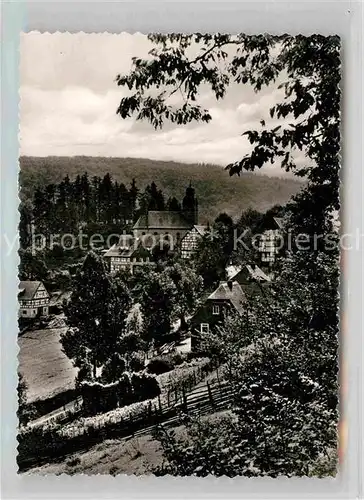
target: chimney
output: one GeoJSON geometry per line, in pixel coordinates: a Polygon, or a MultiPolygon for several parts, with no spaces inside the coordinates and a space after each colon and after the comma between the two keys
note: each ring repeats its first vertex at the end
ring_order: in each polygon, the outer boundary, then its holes
{"type": "Polygon", "coordinates": [[[230,290],[231,292],[233,285],[233,284],[232,280],[228,280],[227,283],[230,290]]]}

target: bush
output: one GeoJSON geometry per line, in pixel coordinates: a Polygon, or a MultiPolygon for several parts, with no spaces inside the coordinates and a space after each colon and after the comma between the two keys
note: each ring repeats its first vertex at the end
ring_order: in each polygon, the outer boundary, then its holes
{"type": "Polygon", "coordinates": [[[78,393],[76,389],[70,389],[63,392],[57,394],[46,399],[34,401],[30,406],[34,410],[34,414],[33,418],[37,418],[53,411],[69,403],[74,400],[78,397],[78,393]]]}
{"type": "Polygon", "coordinates": [[[195,351],[191,351],[186,354],[186,361],[189,362],[195,359],[199,359],[205,357],[200,353],[195,351]]]}
{"type": "Polygon", "coordinates": [[[155,377],[147,374],[140,374],[134,373],[131,380],[135,401],[142,401],[148,399],[152,399],[160,395],[161,391],[158,382],[155,377]]]}
{"type": "Polygon", "coordinates": [[[128,373],[124,373],[118,383],[118,403],[119,407],[125,406],[130,404],[135,401],[135,397],[133,391],[133,387],[128,373]]]}
{"type": "Polygon", "coordinates": [[[118,390],[117,392],[118,383],[104,385],[98,382],[89,382],[85,381],[80,384],[80,386],[83,402],[83,410],[85,415],[94,415],[98,413],[104,413],[110,410],[115,409],[118,405],[118,390]]]}
{"type": "Polygon", "coordinates": [[[80,458],[78,457],[73,457],[75,458],[71,458],[66,461],[66,465],[72,467],[80,464],[81,462],[80,458]]]}
{"type": "Polygon", "coordinates": [[[173,370],[173,368],[180,365],[187,359],[186,356],[178,352],[173,353],[162,356],[158,356],[150,361],[147,367],[148,372],[158,375],[173,370]]]}
{"type": "Polygon", "coordinates": [[[172,362],[174,366],[178,366],[182,364],[187,358],[186,355],[182,354],[178,352],[176,352],[171,355],[170,356],[171,362],[172,362]]]}
{"type": "Polygon", "coordinates": [[[145,357],[143,353],[141,352],[134,352],[131,356],[129,360],[129,365],[130,371],[137,372],[145,369],[145,357]]]}
{"type": "Polygon", "coordinates": [[[153,374],[158,375],[165,373],[172,370],[174,368],[174,364],[170,358],[163,357],[156,357],[149,362],[147,366],[147,370],[148,372],[153,374]]]}
{"type": "Polygon", "coordinates": [[[161,393],[159,384],[155,377],[147,374],[133,373],[132,376],[125,372],[121,377],[119,381],[107,384],[85,381],[80,384],[80,390],[83,400],[83,407],[84,415],[95,415],[99,413],[104,413],[114,409],[128,405],[148,399],[152,399],[161,393]]]}
{"type": "Polygon", "coordinates": [[[80,387],[79,386],[83,381],[87,380],[91,380],[92,376],[92,366],[89,364],[84,364],[79,370],[76,377],[75,382],[76,387],[80,387]]]}
{"type": "Polygon", "coordinates": [[[110,383],[119,380],[123,374],[126,368],[126,364],[124,360],[119,353],[114,353],[111,357],[105,364],[102,370],[102,374],[101,378],[104,383],[110,383]]]}

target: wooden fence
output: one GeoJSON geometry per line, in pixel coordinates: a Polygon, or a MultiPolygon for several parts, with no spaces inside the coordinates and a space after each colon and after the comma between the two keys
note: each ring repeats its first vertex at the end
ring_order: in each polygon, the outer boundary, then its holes
{"type": "Polygon", "coordinates": [[[20,437],[18,451],[18,466],[22,470],[50,461],[70,453],[87,449],[95,444],[107,439],[125,438],[150,433],[157,424],[168,426],[178,425],[182,414],[187,414],[193,416],[200,416],[227,409],[234,393],[226,382],[201,382],[201,378],[207,374],[203,370],[197,369],[182,384],[170,387],[165,393],[153,399],[138,404],[139,411],[128,414],[115,412],[90,418],[91,425],[82,426],[69,424],[65,425],[65,429],[58,429],[51,425],[42,429],[36,429],[20,437]]]}

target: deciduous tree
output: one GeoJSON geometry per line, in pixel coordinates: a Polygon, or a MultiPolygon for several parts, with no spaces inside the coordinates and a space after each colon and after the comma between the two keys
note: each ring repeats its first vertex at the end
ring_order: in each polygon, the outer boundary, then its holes
{"type": "Polygon", "coordinates": [[[80,367],[90,362],[93,368],[93,377],[96,377],[97,369],[116,352],[125,328],[125,322],[131,303],[129,292],[125,284],[118,280],[112,281],[107,273],[103,259],[93,252],[89,252],[85,259],[82,267],[73,280],[72,293],[69,303],[65,307],[65,312],[69,328],[61,337],[62,347],[67,356],[73,360],[75,366],[80,367]]]}

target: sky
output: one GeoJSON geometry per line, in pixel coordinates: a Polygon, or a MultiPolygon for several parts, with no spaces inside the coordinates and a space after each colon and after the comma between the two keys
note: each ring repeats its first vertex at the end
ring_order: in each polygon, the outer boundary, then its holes
{"type": "MultiPolygon", "coordinates": [[[[250,151],[250,145],[242,133],[248,129],[260,128],[260,120],[264,119],[269,122],[269,108],[282,97],[282,91],[275,86],[256,93],[247,85],[233,85],[223,100],[217,102],[207,87],[201,90],[198,103],[209,109],[212,119],[210,123],[195,123],[184,126],[168,124],[157,132],[150,124],[132,119],[122,120],[115,112],[126,91],[117,85],[115,79],[118,74],[127,74],[131,68],[131,60],[133,56],[145,57],[152,46],[145,35],[137,34],[71,34],[67,33],[43,34],[32,32],[21,36],[20,61],[20,155],[47,156],[51,155],[68,156],[79,155],[125,157],[139,157],[187,162],[212,163],[224,166],[241,158],[250,151]]],[[[277,164],[263,170],[270,175],[282,175],[282,171],[277,164]]],[[[300,163],[305,159],[299,158],[300,163]]]]}

